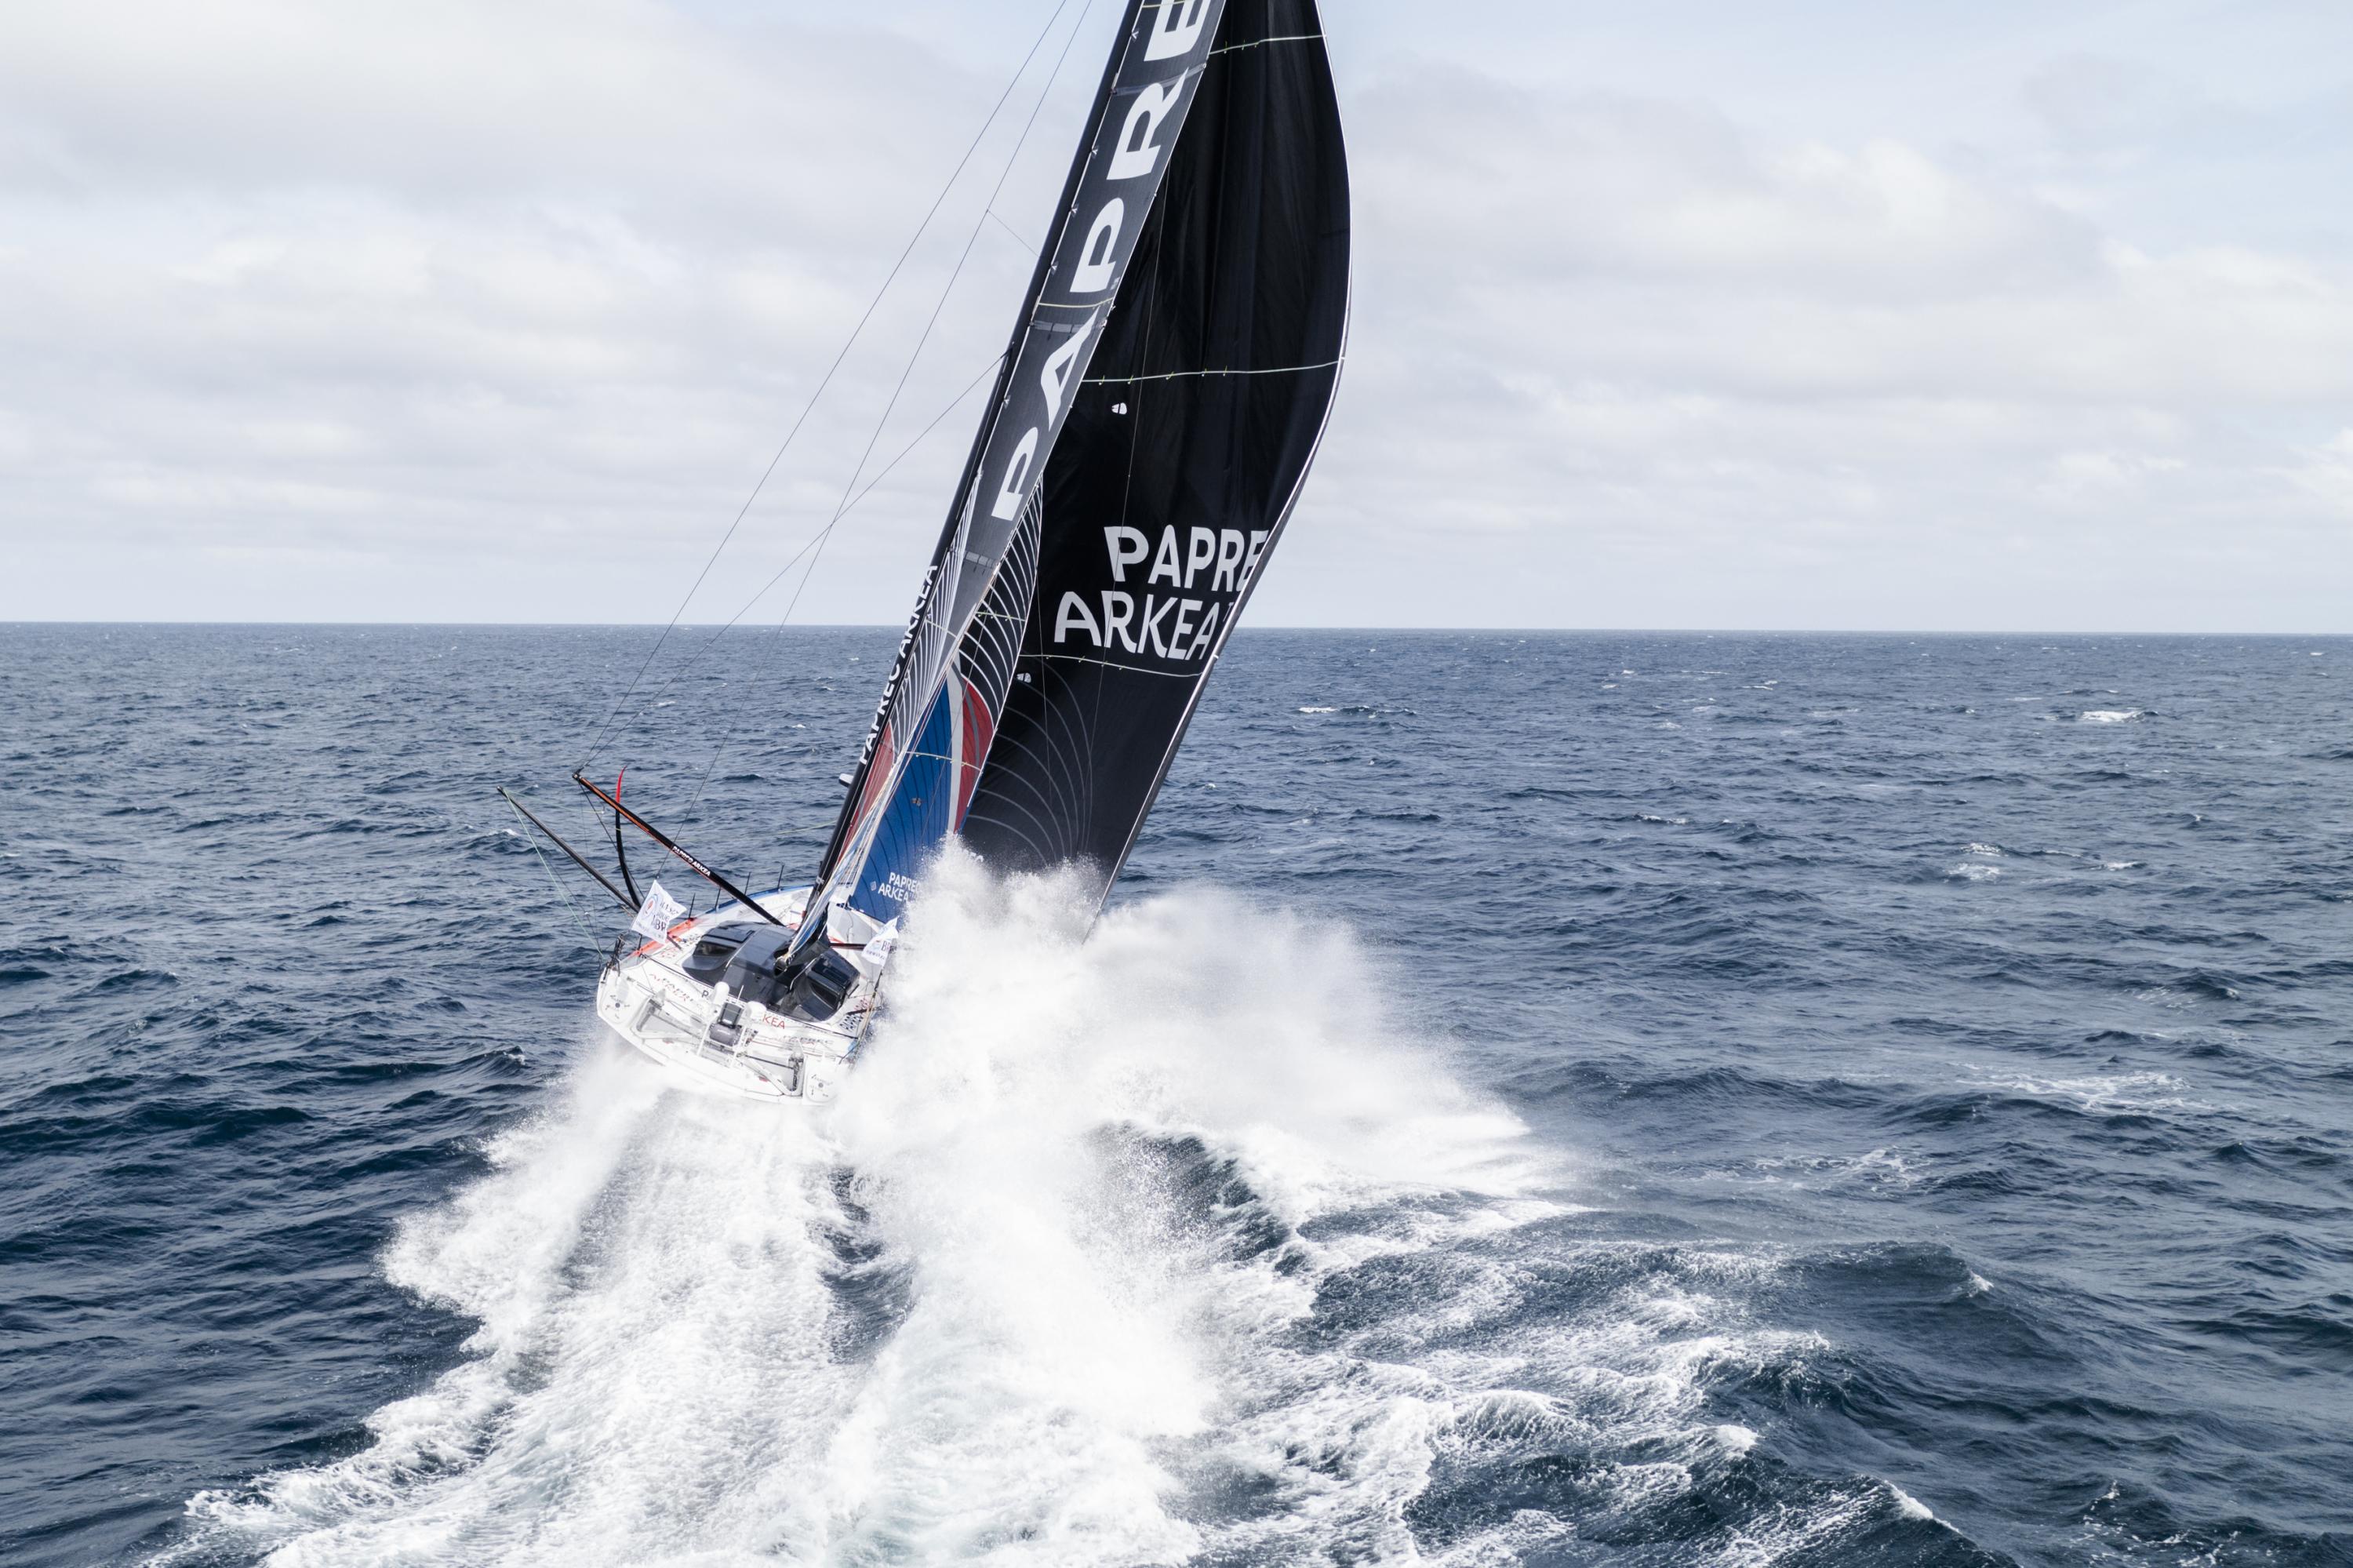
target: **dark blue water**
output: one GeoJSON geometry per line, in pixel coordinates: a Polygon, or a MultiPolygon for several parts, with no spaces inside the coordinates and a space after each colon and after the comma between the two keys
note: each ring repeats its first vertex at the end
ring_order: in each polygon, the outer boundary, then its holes
{"type": "MultiPolygon", "coordinates": [[[[6,628],[0,647],[0,1558],[11,1563],[732,1562],[2353,1564],[2353,641],[1246,633],[1235,642],[1109,919],[1081,946],[1049,886],[1003,889],[952,866],[911,940],[893,1012],[831,1124],[665,1095],[593,1026],[589,948],[616,927],[572,876],[584,931],[491,789],[528,785],[561,824],[595,831],[558,786],[650,642],[647,630],[6,628]]],[[[764,880],[812,861],[892,641],[869,630],[731,636],[723,658],[641,698],[597,766],[713,860],[764,880]]]]}

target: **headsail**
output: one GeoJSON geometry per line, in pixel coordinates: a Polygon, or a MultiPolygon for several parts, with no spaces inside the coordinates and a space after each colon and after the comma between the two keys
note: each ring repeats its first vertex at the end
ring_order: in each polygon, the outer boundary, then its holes
{"type": "Polygon", "coordinates": [[[1106,893],[1139,833],[1209,673],[1289,515],[1320,439],[1340,373],[1348,310],[1349,196],[1338,112],[1314,0],[1230,0],[1193,109],[1137,249],[1127,285],[1049,466],[1043,494],[1039,575],[1015,679],[962,833],[987,863],[1008,870],[1082,862],[1106,893]]]}
{"type": "Polygon", "coordinates": [[[1086,862],[1105,891],[1134,842],[1208,673],[1296,499],[1335,388],[1347,315],[1348,197],[1337,111],[1314,0],[1132,0],[1025,309],[820,873],[830,894],[881,922],[896,916],[930,853],[958,830],[992,863],[1013,869],[1086,862]]]}

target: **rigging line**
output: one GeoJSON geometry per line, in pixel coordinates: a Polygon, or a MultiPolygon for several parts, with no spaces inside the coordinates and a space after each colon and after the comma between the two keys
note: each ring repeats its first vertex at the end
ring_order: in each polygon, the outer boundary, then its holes
{"type": "MultiPolygon", "coordinates": [[[[790,622],[821,558],[824,546],[842,516],[860,504],[910,455],[1001,365],[1006,355],[1000,353],[873,478],[824,528],[773,577],[716,636],[730,629],[776,585],[804,554],[810,557],[776,630],[779,645],[784,630],[790,622]]],[[[696,810],[726,744],[723,736],[715,747],[684,810],[689,815],[696,810]]]]}
{"type": "Polygon", "coordinates": [[[583,813],[583,842],[600,843],[604,828],[600,815],[586,807],[586,802],[575,800],[575,804],[583,813]]]}
{"type": "MultiPolygon", "coordinates": [[[[592,953],[601,956],[605,950],[593,937],[572,898],[532,833],[526,821],[526,832],[522,835],[545,870],[550,880],[569,912],[584,940],[592,953]]],[[[509,805],[515,810],[519,820],[522,819],[522,810],[510,800],[509,805]]]]}
{"type": "MultiPolygon", "coordinates": [[[[915,365],[923,356],[923,348],[932,341],[932,334],[939,325],[939,318],[948,307],[948,300],[972,258],[972,249],[981,241],[981,234],[991,217],[997,217],[993,209],[1005,190],[1005,181],[1011,179],[1015,165],[1021,162],[1021,148],[1028,146],[1031,132],[1038,129],[1038,117],[1045,109],[1045,102],[1054,92],[1054,83],[1061,79],[1061,71],[1071,59],[1071,50],[1087,24],[1087,17],[1094,14],[1094,0],[1087,0],[1078,13],[1078,21],[1071,25],[1071,37],[1061,39],[1061,53],[1054,57],[1054,66],[1045,79],[1045,86],[1038,90],[1038,101],[1030,104],[1030,113],[1021,128],[1021,135],[1014,139],[1014,149],[1005,159],[1005,166],[997,174],[997,183],[988,190],[988,199],[981,207],[981,217],[972,224],[972,232],[965,239],[965,249],[955,260],[955,270],[948,273],[948,282],[939,293],[939,300],[932,308],[932,316],[923,327],[923,335],[915,339],[915,346],[906,361],[906,369],[899,373],[899,383],[892,388],[889,402],[882,406],[882,417],[875,420],[875,429],[866,440],[866,450],[859,453],[859,463],[849,475],[849,484],[842,488],[842,498],[833,511],[833,518],[828,518],[823,527],[788,560],[751,598],[718,632],[713,634],[713,640],[742,620],[781,581],[801,557],[813,549],[818,553],[809,562],[809,569],[800,574],[800,588],[793,591],[793,606],[800,602],[800,591],[807,589],[810,576],[817,568],[817,560],[823,558],[827,545],[833,537],[833,531],[854,507],[875,492],[875,485],[880,485],[894,469],[934,430],[942,419],[945,419],[965,397],[972,396],[972,389],[1005,362],[1005,356],[1013,350],[1008,346],[988,364],[988,368],[974,378],[955,397],[955,402],[944,408],[899,454],[861,491],[857,486],[873,455],[873,450],[882,439],[882,433],[890,423],[890,418],[899,406],[899,399],[906,391],[906,385],[915,372],[915,365]]],[[[1054,16],[1047,19],[1047,27],[1050,29],[1064,9],[1069,9],[1070,0],[1061,0],[1061,4],[1054,7],[1054,16]]],[[[680,665],[680,669],[661,689],[667,694],[688,667],[680,665]]],[[[703,778],[711,774],[711,766],[718,762],[718,754],[713,754],[711,764],[703,768],[703,778]]],[[[694,798],[702,798],[702,784],[696,784],[694,798]]],[[[786,607],[786,620],[791,620],[792,609],[786,607]]],[[[1029,49],[1034,58],[1038,48],[1034,46],[1029,49]]],[[[784,631],[784,625],[779,621],[778,631],[784,631]]],[[[724,742],[720,742],[720,747],[724,747],[724,742]]]]}
{"type": "MultiPolygon", "coordinates": [[[[933,316],[909,361],[906,373],[902,375],[901,386],[903,389],[906,375],[911,375],[915,362],[936,323],[957,280],[989,218],[994,216],[993,209],[1011,173],[1065,64],[1078,35],[1094,7],[1095,0],[1088,0],[1063,47],[1061,53],[1040,92],[1013,151],[983,207],[982,217],[976,224],[955,270],[934,309],[933,316]]],[[[919,600],[918,615],[927,618],[931,611],[929,600],[932,589],[927,587],[923,599],[919,600]]],[[[896,698],[903,694],[895,691],[886,694],[886,705],[894,706],[896,698]]],[[[857,472],[862,473],[866,459],[862,456],[857,472]]],[[[879,440],[881,427],[878,425],[874,439],[879,440]]],[[[1015,351],[1009,345],[1007,354],[1015,351]]],[[[894,391],[893,405],[898,395],[894,391]]],[[[886,408],[885,419],[890,412],[886,408]]]]}
{"type": "Polygon", "coordinates": [[[634,914],[641,908],[642,901],[617,886],[575,850],[559,837],[503,787],[499,787],[498,793],[552,843],[564,852],[572,861],[634,914]]]}
{"type": "MultiPolygon", "coordinates": [[[[817,549],[812,553],[783,615],[776,625],[775,647],[781,650],[784,631],[790,623],[821,559],[825,546],[834,530],[834,524],[829,523],[818,537],[817,549]]],[[[713,755],[708,763],[687,808],[690,813],[696,810],[720,754],[720,748],[714,748],[713,755]]],[[[879,474],[875,482],[879,484],[882,476],[879,474]]],[[[939,420],[935,418],[933,424],[934,428],[939,420]]],[[[923,434],[928,435],[931,426],[923,434]]]]}
{"type": "MultiPolygon", "coordinates": [[[[816,535],[814,550],[809,553],[809,558],[785,611],[778,622],[776,630],[775,648],[780,649],[783,641],[783,632],[789,624],[822,556],[832,534],[851,505],[855,505],[855,501],[846,499],[844,503],[837,512],[834,518],[816,535]]],[[[697,808],[718,759],[724,748],[724,736],[715,747],[686,810],[691,813],[697,808]]],[[[923,433],[916,438],[919,442],[940,421],[936,418],[931,426],[927,426],[923,433]]],[[[959,395],[957,401],[961,402],[964,396],[968,395],[970,389],[968,387],[965,393],[959,395]]],[[[880,483],[883,474],[878,474],[874,483],[880,483]]],[[[858,476],[854,472],[851,482],[854,487],[858,476]]],[[[864,461],[861,457],[860,469],[862,470],[864,461]]],[[[870,441],[870,453],[872,445],[870,441]]],[[[862,500],[863,492],[859,498],[862,500]]],[[[884,474],[889,472],[886,467],[884,474]]]]}
{"type": "Polygon", "coordinates": [[[581,765],[583,771],[600,747],[623,707],[627,705],[744,520],[874,314],[1019,83],[1071,0],[1059,0],[1054,10],[908,242],[834,362],[830,366],[659,637],[592,742],[581,765]]]}
{"type": "Polygon", "coordinates": [[[1000,216],[992,209],[986,215],[992,219],[1028,251],[1034,253],[1041,248],[1036,244],[1030,242],[1000,216]]]}
{"type": "Polygon", "coordinates": [[[956,284],[1029,139],[1096,0],[1086,0],[1052,69],[1049,72],[1028,120],[1008,157],[941,294],[908,362],[853,473],[836,514],[836,522],[844,512],[870,458],[956,284]]]}
{"type": "Polygon", "coordinates": [[[669,694],[704,652],[753,611],[754,608],[813,549],[817,547],[848,513],[856,510],[981,384],[995,374],[1005,356],[1002,353],[990,361],[847,505],[797,549],[725,624],[713,630],[662,686],[650,693],[650,700],[659,701],[669,694]]]}
{"type": "MultiPolygon", "coordinates": [[[[854,471],[834,520],[837,524],[850,503],[850,497],[881,436],[1007,184],[1068,60],[1070,54],[1097,0],[1085,0],[1052,69],[1049,72],[1023,127],[974,227],[892,396],[854,471]]],[[[833,524],[829,523],[826,531],[819,535],[821,555],[824,540],[829,537],[833,524]]],[[[950,647],[946,657],[952,661],[955,652],[950,647]]]]}
{"type": "MultiPolygon", "coordinates": [[[[817,535],[815,551],[809,554],[808,563],[776,630],[776,644],[781,647],[783,632],[790,621],[821,557],[825,542],[828,539],[834,525],[829,524],[817,535]]],[[[726,747],[726,738],[723,735],[714,748],[685,808],[684,816],[691,817],[699,806],[716,765],[726,747]]]]}

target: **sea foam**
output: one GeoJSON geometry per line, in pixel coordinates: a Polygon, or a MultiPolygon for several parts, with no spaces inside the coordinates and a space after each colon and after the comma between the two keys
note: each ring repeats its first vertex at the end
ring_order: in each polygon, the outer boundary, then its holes
{"type": "Polygon", "coordinates": [[[369,1417],[370,1444],[353,1457],[195,1498],[185,1562],[230,1551],[282,1564],[988,1561],[1028,1563],[1173,1563],[1217,1544],[1177,1502],[1201,1471],[1282,1464],[1285,1443],[1349,1446],[1353,1480],[1324,1500],[1378,1533],[1426,1475],[1451,1409],[1284,1348],[1330,1270],[1566,1213],[1545,1194],[1560,1177],[1514,1118],[1462,1088],[1436,1053],[1393,1039],[1377,972],[1345,929],[1186,893],[1117,910],[1092,930],[1072,887],[1047,878],[1003,884],[952,861],[912,917],[888,1016],[829,1118],[666,1093],[651,1070],[600,1044],[549,1112],[497,1141],[490,1174],[404,1224],[382,1261],[396,1284],[477,1324],[460,1364],[369,1417]],[[1295,1240],[1281,1253],[1239,1248],[1171,1171],[1203,1158],[1235,1173],[1237,1201],[1295,1240]],[[1317,1217],[1405,1202],[1398,1223],[1319,1247],[1297,1237],[1317,1217]]]}

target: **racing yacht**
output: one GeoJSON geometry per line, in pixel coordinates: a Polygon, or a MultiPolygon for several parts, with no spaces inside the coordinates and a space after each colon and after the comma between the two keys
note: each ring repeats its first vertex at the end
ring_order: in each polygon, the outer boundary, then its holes
{"type": "Polygon", "coordinates": [[[599,783],[573,776],[615,820],[652,839],[722,895],[720,907],[693,918],[657,885],[641,897],[622,857],[620,887],[560,839],[554,842],[636,915],[597,983],[597,1015],[637,1050],[693,1086],[764,1099],[821,1103],[837,1094],[875,1018],[909,901],[928,863],[952,835],[1000,874],[1078,866],[1102,903],[1132,849],[1224,647],[1293,511],[1323,433],[1342,370],[1350,296],[1346,154],[1314,0],[1130,0],[891,673],[811,884],[754,895],[685,851],[599,783]]]}

